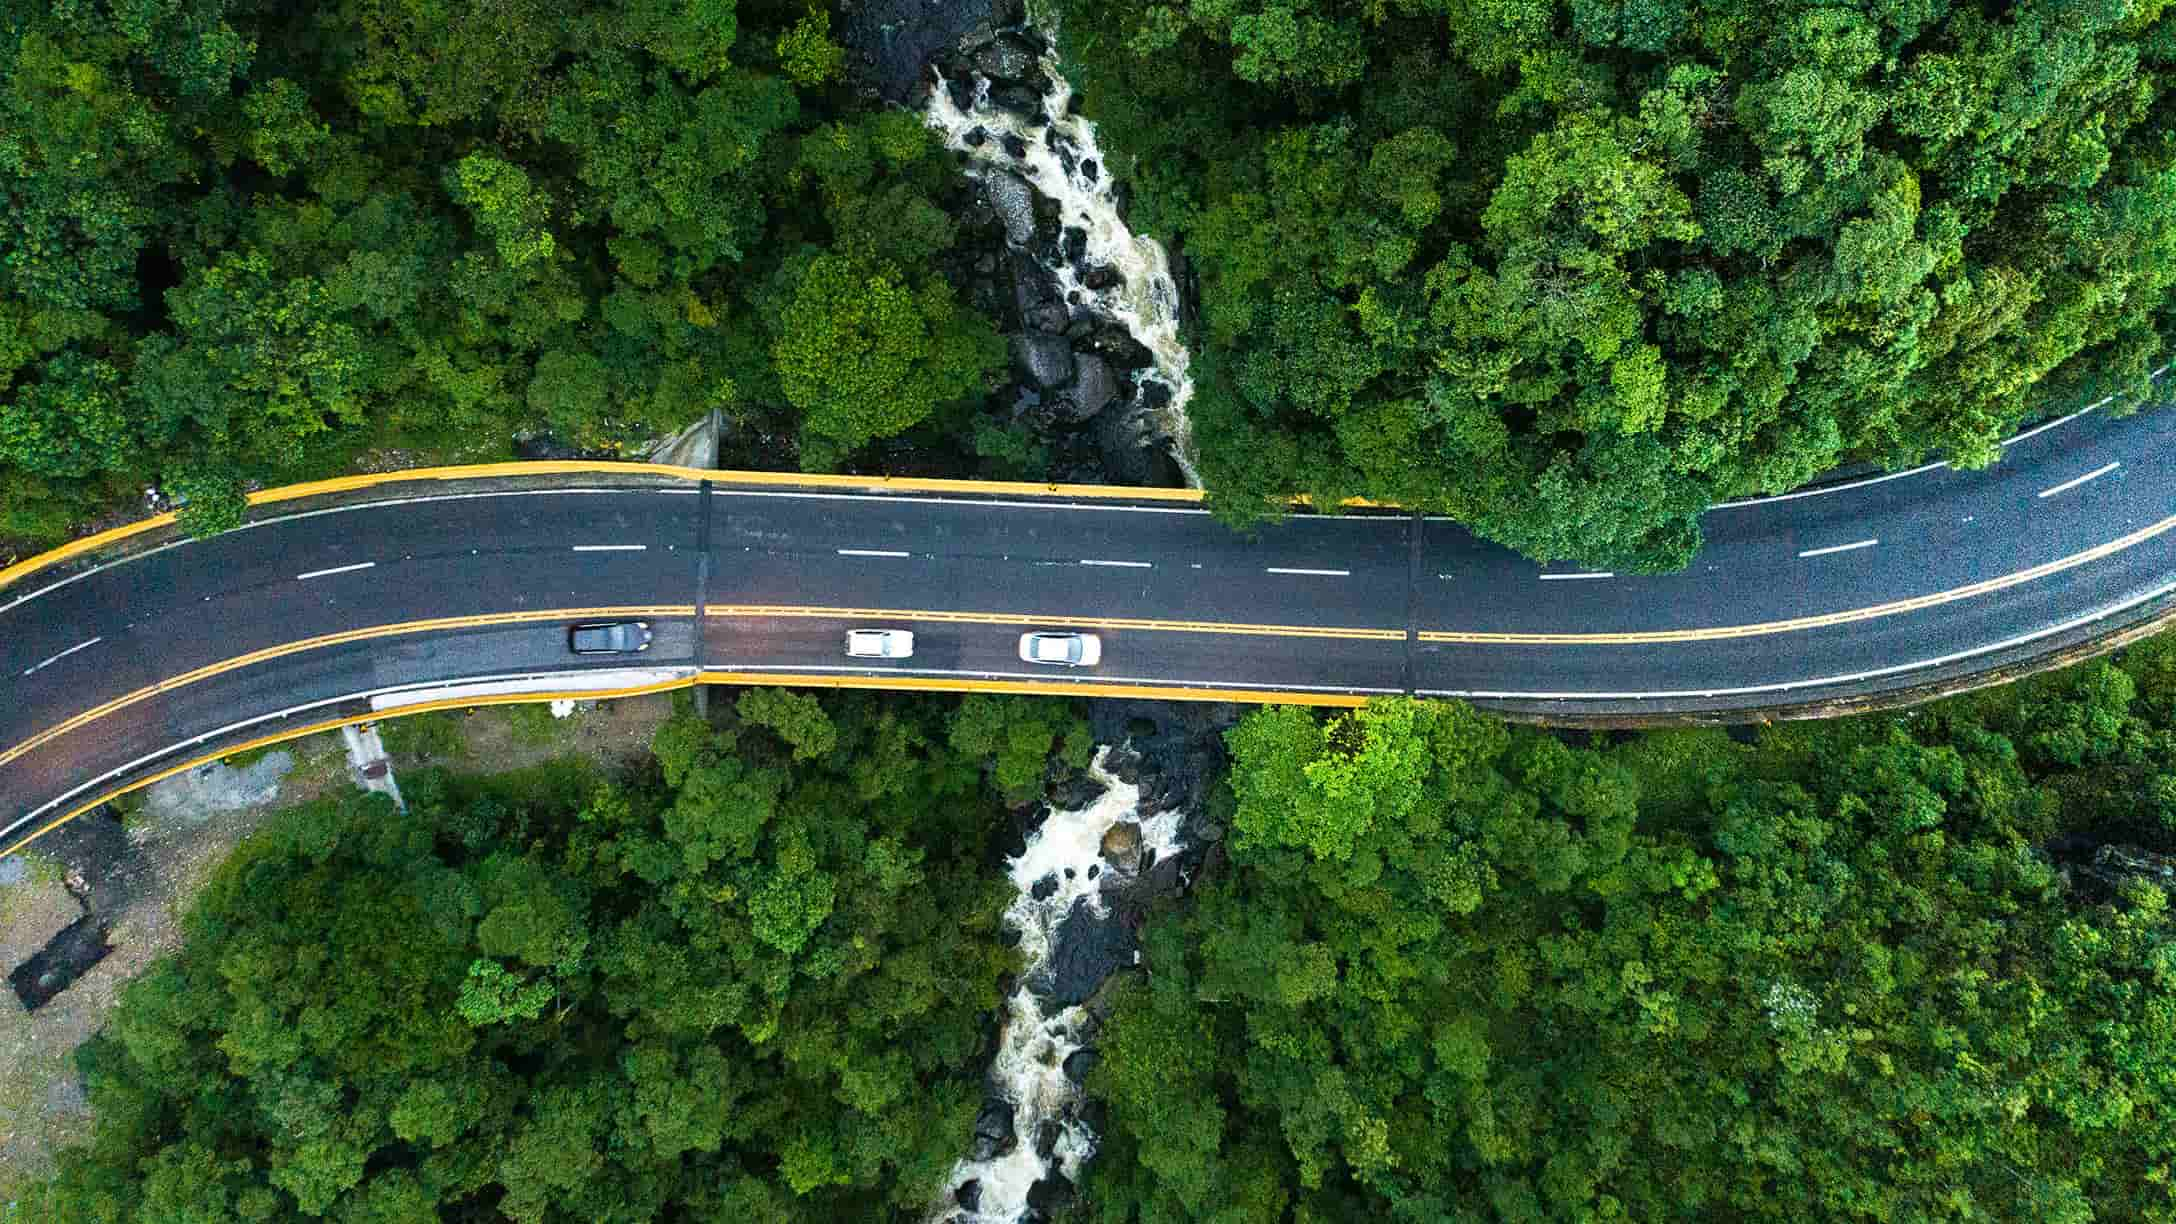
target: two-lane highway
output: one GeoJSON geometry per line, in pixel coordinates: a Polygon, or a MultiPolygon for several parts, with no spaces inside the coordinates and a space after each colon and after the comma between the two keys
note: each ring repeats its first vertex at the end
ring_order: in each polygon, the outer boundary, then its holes
{"type": "Polygon", "coordinates": [[[640,487],[390,486],[381,501],[289,509],[209,541],[178,541],[103,565],[53,566],[0,589],[0,846],[93,797],[211,747],[440,683],[637,667],[670,682],[768,680],[1317,699],[1403,692],[1560,704],[1581,712],[1753,708],[1884,691],[2011,661],[2141,615],[2176,584],[2176,414],[2086,415],[2019,437],[2000,466],[1978,473],[1940,468],[1715,508],[1705,519],[1709,545],[1685,573],[1647,577],[1523,561],[1445,521],[1384,512],[1296,516],[1236,534],[1190,503],[1061,490],[796,486],[791,477],[663,481],[640,487]],[[567,652],[566,625],[598,616],[650,619],[660,640],[637,660],[583,660],[567,652]],[[1017,635],[1033,627],[1090,629],[1105,638],[1101,665],[1069,672],[1020,662],[1017,635]],[[915,629],[916,656],[896,662],[845,658],[844,630],[871,624],[915,629]]]}

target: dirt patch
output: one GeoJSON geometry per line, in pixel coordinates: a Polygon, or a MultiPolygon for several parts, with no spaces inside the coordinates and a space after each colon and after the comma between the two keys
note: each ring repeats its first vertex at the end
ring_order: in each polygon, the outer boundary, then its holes
{"type": "Polygon", "coordinates": [[[0,991],[0,1204],[13,1199],[23,1184],[50,1171],[52,1151],[81,1135],[89,1117],[70,1055],[102,1025],[128,982],[181,941],[179,917],[191,896],[234,845],[259,825],[270,809],[260,806],[213,813],[200,819],[132,814],[124,819],[108,810],[89,814],[47,835],[30,854],[50,866],[30,873],[52,879],[11,906],[5,939],[0,939],[0,966],[11,970],[26,963],[72,923],[104,927],[109,952],[31,1013],[13,991],[0,991]]]}
{"type": "Polygon", "coordinates": [[[499,772],[529,767],[559,756],[580,755],[594,759],[607,770],[619,770],[645,761],[655,729],[673,712],[673,694],[657,694],[574,702],[574,709],[564,717],[553,718],[546,703],[481,706],[389,719],[379,724],[396,769],[427,763],[467,772],[499,772]],[[449,747],[455,737],[459,747],[449,747]]]}
{"type": "MultiPolygon", "coordinates": [[[[198,890],[235,846],[280,809],[353,784],[340,734],[327,732],[191,770],[55,829],[26,852],[0,861],[0,973],[26,966],[71,927],[97,935],[107,951],[29,1012],[13,990],[0,990],[0,1220],[24,1185],[51,1172],[53,1151],[87,1136],[90,1113],[71,1059],[74,1050],[101,1028],[130,980],[183,942],[182,919],[198,890]]],[[[464,772],[498,772],[537,764],[556,756],[582,754],[613,770],[645,761],[651,736],[673,709],[671,694],[582,702],[565,718],[553,719],[544,706],[492,706],[382,721],[396,769],[428,763],[464,772]]],[[[45,977],[49,961],[32,976],[45,977]]]]}

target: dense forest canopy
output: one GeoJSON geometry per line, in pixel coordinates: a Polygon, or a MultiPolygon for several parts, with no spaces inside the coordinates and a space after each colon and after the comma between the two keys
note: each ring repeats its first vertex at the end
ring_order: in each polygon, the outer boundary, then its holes
{"type": "Polygon", "coordinates": [[[42,1224],[336,1220],[353,1224],[470,1220],[618,1222],[918,1219],[961,1151],[981,1102],[1001,979],[1018,964],[998,925],[1014,889],[990,864],[1009,825],[985,772],[1024,752],[1040,768],[1061,738],[1085,742],[1085,726],[1060,702],[981,698],[956,703],[750,690],[716,728],[684,713],[658,731],[650,776],[611,782],[576,757],[523,774],[474,779],[421,770],[404,773],[405,815],[380,796],[354,794],[298,807],[224,863],[188,918],[188,947],[131,985],[117,1020],[79,1055],[100,1118],[95,1139],[21,1209],[42,1224]]]}
{"type": "Polygon", "coordinates": [[[2030,414],[2111,392],[2140,393],[2176,337],[2176,13],[2166,0],[1869,0],[1844,4],[1728,0],[1055,0],[1069,62],[1119,171],[1137,184],[1136,227],[1184,243],[1202,286],[1194,420],[1206,484],[1241,516],[1288,491],[1391,499],[1451,514],[1530,556],[1658,567],[1681,565],[1698,539],[1692,516],[1712,500],[1795,485],[1843,460],[1901,464],[1938,452],[1968,467],[1993,460],[1999,439],[2030,414]]]}
{"type": "MultiPolygon", "coordinates": [[[[1907,713],[1765,730],[1749,745],[1711,729],[1620,736],[1610,743],[1507,726],[1461,705],[1390,699],[1350,713],[1264,708],[1229,731],[1230,771],[1209,806],[1202,885],[1148,924],[1141,971],[1122,974],[1086,1088],[1100,1103],[1099,1146],[1064,1222],[1694,1220],[2166,1220],[2176,1205],[2176,638],[2121,659],[1907,713]]],[[[108,1031],[81,1053],[97,1129],[22,1206],[50,1223],[926,1220],[931,1196],[970,1141],[1002,980],[1020,961],[1002,936],[1004,811],[1084,759],[1088,727],[1066,703],[988,697],[899,699],[751,689],[714,728],[685,715],[664,726],[646,775],[607,781],[578,761],[491,779],[405,771],[406,817],[372,795],[317,802],[286,815],[224,865],[188,920],[189,945],[132,985],[108,1031]]]]}
{"type": "MultiPolygon", "coordinates": [[[[1449,514],[1527,555],[1655,569],[1685,562],[1707,503],[1796,484],[1843,461],[1989,463],[2019,421],[2106,393],[2142,397],[2176,330],[2176,10],[2164,0],[1734,4],[1670,0],[1473,4],[1449,0],[1052,0],[1069,69],[1133,193],[1135,229],[1180,244],[1199,274],[1194,413],[1201,471],[1219,507],[1243,520],[1295,493],[1398,501],[1449,514]]],[[[828,470],[871,461],[866,444],[921,427],[931,454],[998,472],[1035,444],[972,409],[1004,365],[1002,342],[931,261],[956,242],[962,175],[912,113],[872,102],[849,81],[828,8],[794,0],[323,0],[0,0],[0,537],[47,542],[153,484],[187,500],[199,528],[233,521],[242,487],[370,465],[502,457],[520,434],[596,451],[671,432],[721,405],[749,429],[748,464],[828,470]]]]}
{"type": "Polygon", "coordinates": [[[1232,735],[1230,870],[1148,934],[1149,972],[1119,1006],[1092,1089],[1108,1096],[1111,1124],[1084,1191],[1096,1221],[2016,1221],[2167,1220],[2176,1208],[2176,914],[2176,859],[2138,853],[2176,847],[2176,642],[2163,639],[2123,662],[1921,711],[1764,732],[1755,748],[1710,731],[1657,733],[1597,751],[1448,705],[1387,701],[1327,720],[1290,708],[1252,714],[1232,735]]]}
{"type": "Polygon", "coordinates": [[[564,445],[595,449],[670,432],[721,406],[801,437],[800,462],[827,469],[862,442],[915,425],[946,401],[979,392],[1003,351],[987,322],[962,310],[929,258],[953,242],[954,224],[931,200],[960,180],[914,115],[873,109],[846,89],[827,11],[795,0],[449,0],[62,0],[0,0],[0,535],[44,541],[151,482],[188,498],[207,526],[232,518],[243,479],[273,482],[336,471],[370,448],[416,448],[449,460],[504,458],[516,432],[548,431],[564,445]]]}

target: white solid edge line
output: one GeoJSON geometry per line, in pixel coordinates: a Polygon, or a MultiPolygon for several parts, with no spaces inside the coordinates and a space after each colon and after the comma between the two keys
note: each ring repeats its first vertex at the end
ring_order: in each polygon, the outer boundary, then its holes
{"type": "Polygon", "coordinates": [[[1584,573],[1544,573],[1536,576],[1542,581],[1558,580],[1610,579],[1614,577],[1614,572],[1588,572],[1584,573]]]}
{"type": "Polygon", "coordinates": [[[1856,542],[1801,551],[1796,555],[1800,558],[1809,558],[1874,547],[1880,543],[1879,538],[1871,538],[1856,542]]]}
{"type": "MultiPolygon", "coordinates": [[[[422,495],[283,514],[245,523],[223,534],[230,534],[303,519],[376,508],[441,501],[474,500],[498,497],[540,496],[560,494],[590,495],[633,492],[637,490],[606,488],[570,487],[539,490],[503,490],[484,492],[422,495]]],[[[195,537],[185,537],[145,551],[99,565],[20,596],[0,607],[0,613],[78,581],[117,567],[144,560],[164,552],[202,542],[195,537]]],[[[658,489],[651,492],[693,492],[697,490],[658,489]]]]}
{"type": "Polygon", "coordinates": [[[296,580],[303,581],[321,577],[348,573],[372,568],[377,564],[373,561],[306,572],[295,575],[296,580]]]}
{"type": "Polygon", "coordinates": [[[1639,692],[1535,692],[1419,689],[1419,695],[1477,699],[1582,700],[1653,700],[1695,697],[1739,696],[1845,684],[1942,665],[2021,645],[2106,618],[2176,591],[2176,580],[2126,600],[2061,623],[1990,644],[1927,659],[1862,672],[1752,686],[1639,692]]]}
{"type": "Polygon", "coordinates": [[[839,548],[836,551],[839,556],[860,557],[905,558],[912,556],[911,552],[898,550],[858,549],[839,548]]]}
{"type": "MultiPolygon", "coordinates": [[[[173,754],[251,726],[350,701],[369,701],[384,695],[414,693],[426,701],[431,690],[498,682],[579,677],[582,669],[563,672],[524,672],[404,684],[321,699],[235,722],[158,749],[77,786],[0,829],[0,838],[10,835],[25,824],[105,782],[173,754]]],[[[935,669],[882,668],[746,663],[731,664],[713,663],[699,669],[688,666],[652,669],[662,673],[660,681],[691,678],[705,671],[754,670],[809,673],[860,673],[875,676],[894,674],[1024,679],[1066,683],[1069,677],[1049,672],[993,672],[935,669]]],[[[1396,695],[1401,689],[1352,686],[1290,685],[1105,676],[1093,673],[1069,679],[1076,684],[1103,682],[1152,685],[1396,695]]]]}
{"type": "MultiPolygon", "coordinates": [[[[1709,510],[1736,509],[1839,493],[1880,484],[1948,467],[1947,461],[1937,461],[1902,471],[1837,485],[1760,497],[1734,500],[1710,505],[1709,510]]],[[[2114,396],[2110,395],[2068,415],[2042,424],[2003,441],[2000,445],[2007,448],[2090,414],[2112,401],[2114,396]]],[[[2166,364],[2148,375],[2149,379],[2158,379],[2176,366],[2166,364]]]]}
{"type": "Polygon", "coordinates": [[[1280,684],[1267,682],[1219,681],[1105,675],[1099,672],[1073,669],[1027,672],[895,667],[881,669],[855,666],[713,661],[705,664],[704,672],[747,671],[814,674],[848,673],[873,675],[916,675],[998,679],[1025,679],[1078,685],[1102,683],[1156,686],[1393,695],[1403,694],[1404,689],[1357,686],[1280,684]]]}
{"type": "Polygon", "coordinates": [[[1128,568],[1153,568],[1153,563],[1141,561],[1084,559],[1077,562],[1083,566],[1111,567],[1128,568]]]}
{"type": "Polygon", "coordinates": [[[27,677],[70,655],[94,645],[103,640],[101,635],[64,650],[25,670],[22,675],[27,677]]]}
{"type": "Polygon", "coordinates": [[[614,545],[581,545],[571,546],[571,550],[577,552],[631,552],[646,551],[648,545],[640,544],[616,544],[614,545]]]}
{"type": "MultiPolygon", "coordinates": [[[[941,504],[1060,510],[1104,510],[1122,512],[1206,516],[1210,511],[1194,508],[1056,500],[1020,500],[959,496],[928,496],[880,493],[811,492],[713,487],[712,496],[814,500],[878,501],[911,504],[941,504]]],[[[1323,515],[1321,519],[1365,519],[1369,516],[1343,515],[1323,515]]]]}
{"type": "MultiPolygon", "coordinates": [[[[111,779],[149,764],[161,758],[251,726],[350,701],[369,700],[385,694],[446,688],[451,686],[538,679],[552,676],[575,677],[590,669],[576,669],[565,672],[535,672],[513,673],[445,681],[428,681],[397,685],[321,699],[239,721],[167,746],[113,769],[74,788],[0,829],[0,837],[11,835],[24,824],[111,779]]],[[[691,666],[653,669],[667,674],[659,681],[690,677],[697,671],[691,666]]]]}
{"type": "Polygon", "coordinates": [[[1274,574],[1309,576],[1350,576],[1350,571],[1345,569],[1325,569],[1270,567],[1266,567],[1264,572],[1274,574]]]}
{"type": "Polygon", "coordinates": [[[2039,492],[2035,497],[2042,499],[2070,490],[2114,471],[2121,467],[2120,461],[2115,461],[2091,472],[2039,492]]]}

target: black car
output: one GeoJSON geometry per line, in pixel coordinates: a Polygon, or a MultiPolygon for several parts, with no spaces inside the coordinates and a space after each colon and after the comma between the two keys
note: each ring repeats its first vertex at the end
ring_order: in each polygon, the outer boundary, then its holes
{"type": "Polygon", "coordinates": [[[571,627],[569,639],[571,650],[577,655],[597,655],[638,653],[649,648],[652,636],[648,623],[640,621],[617,621],[579,624],[571,627]]]}

